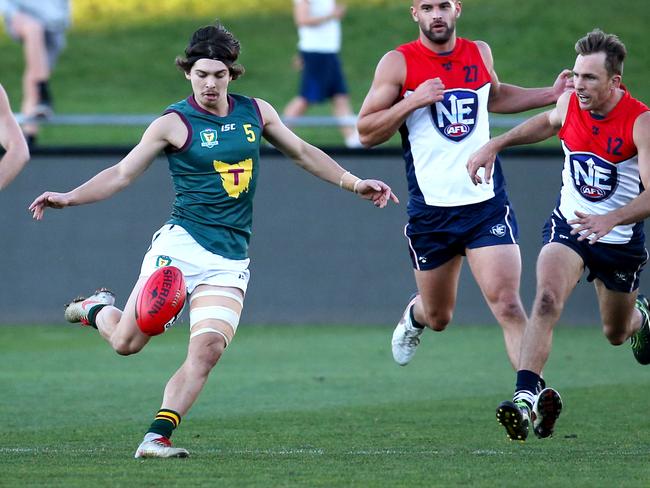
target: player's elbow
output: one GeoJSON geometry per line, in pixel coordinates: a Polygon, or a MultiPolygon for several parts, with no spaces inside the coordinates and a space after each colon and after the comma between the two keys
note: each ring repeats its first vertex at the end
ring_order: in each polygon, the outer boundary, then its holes
{"type": "Polygon", "coordinates": [[[21,169],[25,167],[30,158],[30,155],[29,150],[25,150],[24,152],[20,154],[19,160],[19,164],[21,168],[21,169]]]}
{"type": "Polygon", "coordinates": [[[377,136],[377,134],[372,131],[365,129],[361,126],[358,126],[359,142],[365,147],[369,148],[384,142],[381,138],[377,136]]]}
{"type": "Polygon", "coordinates": [[[30,158],[29,148],[27,144],[24,139],[10,145],[7,149],[7,157],[13,161],[15,166],[21,169],[24,167],[30,158]]]}
{"type": "Polygon", "coordinates": [[[509,107],[506,103],[502,103],[497,97],[496,99],[492,100],[488,104],[488,112],[493,113],[497,113],[504,114],[515,113],[519,111],[515,108],[509,107]]]}
{"type": "Polygon", "coordinates": [[[29,160],[30,158],[30,153],[28,145],[23,141],[17,148],[17,160],[18,160],[21,167],[24,167],[29,160]]]}
{"type": "Polygon", "coordinates": [[[4,189],[22,170],[28,161],[29,159],[29,151],[25,145],[25,149],[15,148],[9,149],[0,162],[0,173],[2,173],[2,177],[0,177],[0,191],[4,189]]]}
{"type": "Polygon", "coordinates": [[[112,187],[111,194],[117,193],[127,187],[138,177],[140,173],[129,169],[116,166],[118,167],[113,167],[115,170],[110,176],[107,181],[107,187],[112,187]]]}

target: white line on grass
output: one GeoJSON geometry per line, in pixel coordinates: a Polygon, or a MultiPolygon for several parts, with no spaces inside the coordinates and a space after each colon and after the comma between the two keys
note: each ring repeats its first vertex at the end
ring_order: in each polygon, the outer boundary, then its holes
{"type": "Polygon", "coordinates": [[[214,448],[216,449],[201,450],[201,452],[225,455],[260,455],[277,456],[306,455],[313,456],[334,455],[361,456],[401,455],[437,455],[441,453],[439,450],[420,450],[398,449],[366,449],[342,451],[330,450],[319,448],[288,448],[266,449],[228,449],[214,448]]]}
{"type": "MultiPolygon", "coordinates": [[[[403,449],[368,449],[341,451],[329,450],[319,448],[286,448],[264,449],[227,449],[215,448],[213,449],[201,449],[197,451],[203,453],[229,455],[251,455],[284,456],[302,455],[313,456],[333,455],[370,456],[393,455],[436,455],[441,453],[437,450],[416,450],[418,451],[403,449]]],[[[10,447],[0,447],[0,453],[29,454],[47,453],[51,454],[68,453],[78,453],[82,454],[89,453],[102,452],[106,450],[102,448],[88,449],[60,448],[50,448],[46,447],[36,448],[10,447]]]]}
{"type": "MultiPolygon", "coordinates": [[[[454,455],[457,450],[420,450],[398,449],[360,449],[340,451],[334,449],[312,448],[285,448],[281,447],[270,449],[224,449],[220,448],[196,450],[197,455],[211,454],[228,455],[251,455],[277,457],[299,455],[315,457],[328,455],[333,456],[339,455],[354,456],[381,456],[386,455],[397,456],[428,455],[432,456],[441,455],[454,455]]],[[[87,449],[41,447],[39,448],[20,447],[0,447],[0,454],[89,454],[106,452],[110,449],[101,448],[87,449]]],[[[517,455],[517,452],[508,452],[499,450],[479,449],[470,453],[476,456],[510,456],[517,455]]],[[[632,456],[648,455],[647,450],[607,451],[601,450],[597,452],[601,455],[632,456]]]]}

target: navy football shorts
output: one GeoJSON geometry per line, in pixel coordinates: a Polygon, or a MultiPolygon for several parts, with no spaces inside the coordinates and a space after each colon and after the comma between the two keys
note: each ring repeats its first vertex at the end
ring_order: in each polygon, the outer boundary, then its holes
{"type": "Polygon", "coordinates": [[[299,94],[311,103],[320,103],[336,95],[344,95],[348,92],[339,58],[337,53],[300,52],[303,62],[302,80],[299,94]]]}
{"type": "Polygon", "coordinates": [[[495,197],[489,200],[475,204],[453,207],[428,206],[421,210],[413,211],[404,231],[408,240],[411,259],[415,270],[428,270],[435,269],[458,255],[466,255],[464,250],[497,245],[518,244],[518,229],[514,211],[506,198],[495,197]]]}
{"type": "Polygon", "coordinates": [[[639,288],[639,277],[648,258],[648,254],[645,248],[643,235],[626,244],[610,244],[598,242],[594,244],[589,244],[588,240],[578,241],[578,235],[570,235],[572,227],[555,210],[546,222],[543,229],[543,240],[544,244],[552,242],[563,244],[576,252],[582,259],[588,271],[587,281],[591,282],[596,278],[603,282],[607,290],[629,293],[639,288]]]}

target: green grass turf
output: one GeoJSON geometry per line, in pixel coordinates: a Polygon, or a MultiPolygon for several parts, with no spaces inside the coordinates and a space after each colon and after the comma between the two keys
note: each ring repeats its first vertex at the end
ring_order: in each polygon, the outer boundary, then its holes
{"type": "MultiPolygon", "coordinates": [[[[280,111],[297,92],[298,74],[292,69],[291,59],[296,50],[297,37],[290,12],[290,2],[285,2],[285,11],[279,11],[281,2],[258,2],[261,8],[250,8],[254,0],[248,0],[238,11],[230,5],[224,10],[216,3],[212,14],[182,8],[182,1],[176,12],[161,8],[141,9],[133,1],[134,13],[127,18],[90,20],[88,14],[78,19],[68,35],[68,45],[51,79],[58,113],[160,113],[167,105],[189,94],[189,84],[173,65],[174,56],[181,54],[190,35],[197,27],[212,22],[217,15],[242,42],[241,60],[248,72],[231,86],[231,90],[266,99],[280,111]]],[[[631,93],[650,104],[650,66],[646,52],[647,37],[642,21],[648,13],[647,0],[627,0],[623,9],[605,0],[576,1],[552,0],[471,0],[464,2],[464,11],[458,25],[459,36],[486,40],[492,47],[497,72],[502,81],[527,86],[549,85],[562,68],[572,67],[575,56],[573,46],[576,40],[594,27],[619,34],[628,47],[629,57],[625,68],[624,79],[631,93]]],[[[411,2],[390,0],[371,2],[352,0],[343,25],[343,61],[354,109],[358,110],[369,87],[377,62],[386,51],[417,37],[417,26],[411,21],[408,9],[411,2]]],[[[43,127],[42,144],[133,144],[140,138],[143,128],[78,127],[43,127]]],[[[0,32],[0,80],[8,90],[15,110],[19,108],[22,55],[20,47],[0,32]]],[[[297,129],[302,136],[317,144],[341,144],[337,129],[297,129]]],[[[312,115],[330,114],[330,106],[322,105],[309,110],[312,115]]]]}
{"type": "Polygon", "coordinates": [[[213,373],[201,397],[174,436],[175,443],[192,451],[189,459],[133,460],[133,452],[159,404],[163,384],[184,358],[187,330],[182,325],[153,340],[141,354],[126,358],[117,356],[90,330],[62,326],[0,327],[0,408],[4,415],[0,443],[0,487],[48,486],[200,486],[321,487],[510,486],[647,487],[650,450],[650,422],[647,412],[650,369],[635,364],[628,346],[611,348],[596,328],[557,328],[554,349],[546,371],[548,380],[562,392],[566,407],[553,438],[543,441],[533,438],[524,444],[508,442],[493,413],[498,402],[511,396],[514,376],[506,362],[499,328],[454,326],[442,335],[427,331],[414,362],[404,369],[392,363],[389,347],[390,327],[254,327],[243,324],[233,344],[213,373]]]}

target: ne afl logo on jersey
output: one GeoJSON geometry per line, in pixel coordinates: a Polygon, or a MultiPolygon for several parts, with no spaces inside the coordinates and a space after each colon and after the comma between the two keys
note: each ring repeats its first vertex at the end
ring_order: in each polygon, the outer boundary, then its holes
{"type": "Polygon", "coordinates": [[[570,166],[572,179],[575,188],[582,197],[591,202],[597,202],[605,200],[612,194],[617,184],[617,171],[616,166],[592,154],[588,153],[582,154],[574,152],[571,156],[571,162],[570,166]]]}
{"type": "Polygon", "coordinates": [[[478,113],[478,97],[475,91],[460,89],[445,92],[443,100],[432,105],[431,109],[433,120],[433,124],[443,136],[449,140],[456,142],[461,141],[471,134],[475,126],[478,113]]]}

